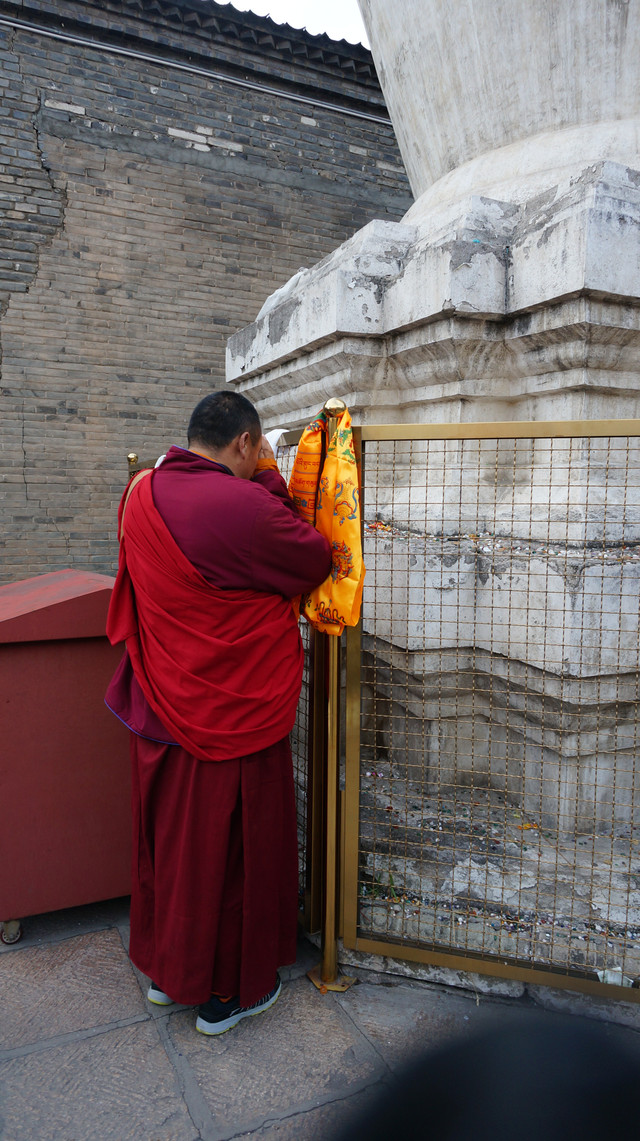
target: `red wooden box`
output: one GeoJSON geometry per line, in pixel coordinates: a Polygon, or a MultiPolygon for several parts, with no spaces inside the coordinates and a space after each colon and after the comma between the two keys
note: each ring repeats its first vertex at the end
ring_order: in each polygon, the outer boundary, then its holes
{"type": "Polygon", "coordinates": [[[122,647],[111,648],[105,634],[106,615],[114,580],[107,576],[68,569],[0,587],[0,918],[4,921],[128,894],[130,889],[130,790],[128,732],[104,706],[104,692],[122,653],[122,647]]]}

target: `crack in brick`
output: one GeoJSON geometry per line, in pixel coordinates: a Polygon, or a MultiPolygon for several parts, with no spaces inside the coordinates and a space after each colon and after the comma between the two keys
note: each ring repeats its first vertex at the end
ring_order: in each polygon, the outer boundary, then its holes
{"type": "MultiPolygon", "coordinates": [[[[42,102],[42,95],[37,95],[37,104],[30,118],[30,126],[33,131],[34,153],[38,160],[51,197],[48,205],[56,207],[59,213],[53,225],[46,215],[41,215],[39,208],[29,216],[41,221],[38,238],[28,242],[27,251],[35,259],[27,258],[27,268],[22,268],[18,247],[15,252],[15,270],[24,276],[19,292],[23,295],[28,294],[39,273],[42,251],[51,245],[56,235],[63,229],[67,205],[67,196],[65,188],[57,188],[42,145],[38,120],[42,102]]],[[[3,377],[3,321],[8,311],[13,294],[18,288],[12,290],[11,281],[7,281],[0,300],[0,382],[3,377]]],[[[21,472],[25,490],[25,502],[31,502],[29,492],[25,408],[23,400],[20,444],[22,455],[21,472]]],[[[14,173],[14,184],[17,190],[22,190],[22,200],[16,198],[16,209],[28,202],[31,197],[42,194],[43,187],[21,183],[22,173],[17,159],[14,173]]],[[[7,50],[13,56],[20,80],[21,90],[28,95],[31,91],[25,80],[20,54],[16,47],[17,29],[12,29],[7,42],[7,50]]],[[[67,553],[70,554],[69,537],[63,534],[56,522],[52,520],[53,527],[64,539],[67,553]]],[[[7,219],[8,245],[11,249],[11,220],[7,219]]]]}
{"type": "Polygon", "coordinates": [[[25,501],[27,504],[30,500],[29,493],[29,488],[26,469],[27,467],[27,459],[25,443],[25,404],[23,399],[22,406],[21,433],[21,441],[22,463],[21,471],[25,490],[25,501]]]}

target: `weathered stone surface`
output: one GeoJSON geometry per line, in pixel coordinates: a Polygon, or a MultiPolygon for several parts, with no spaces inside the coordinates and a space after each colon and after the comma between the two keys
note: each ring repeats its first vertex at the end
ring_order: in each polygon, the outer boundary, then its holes
{"type": "MultiPolygon", "coordinates": [[[[613,1026],[637,1028],[640,1021],[640,1005],[609,1000],[545,986],[510,984],[505,980],[484,978],[483,983],[495,982],[498,987],[494,992],[471,988],[475,976],[467,975],[469,994],[463,997],[439,986],[404,985],[397,981],[384,987],[364,981],[341,998],[341,1003],[351,996],[350,1015],[361,1029],[375,1041],[389,1065],[396,1069],[417,1052],[443,1045],[452,1038],[474,1033],[488,1024],[508,1024],[513,1021],[522,1022],[530,1015],[536,1016],[529,1005],[499,1000],[520,997],[526,992],[538,1007],[552,1014],[570,1014],[606,1022],[613,1026]],[[502,985],[521,988],[510,992],[499,990],[502,985]],[[383,997],[386,991],[390,992],[390,997],[383,997]]],[[[622,1034],[630,1042],[631,1035],[622,1034]]],[[[376,978],[367,972],[366,977],[376,978]]]]}
{"type": "Polygon", "coordinates": [[[36,1137],[52,1141],[196,1141],[199,1135],[182,1100],[179,1084],[153,1024],[145,1023],[116,1029],[0,1063],[0,1135],[8,1141],[32,1141],[36,1137]]]}
{"type": "Polygon", "coordinates": [[[340,996],[339,1002],[372,1041],[387,1063],[396,1070],[420,1053],[482,1025],[486,1017],[484,1007],[476,1002],[472,995],[450,994],[435,988],[398,985],[383,987],[362,983],[340,996]]]}
{"type": "Polygon", "coordinates": [[[622,162],[638,151],[633,125],[640,105],[640,79],[636,64],[640,48],[640,24],[628,4],[603,5],[597,0],[538,0],[534,6],[526,0],[467,0],[453,9],[434,0],[400,0],[391,8],[382,0],[359,0],[378,71],[414,193],[420,195],[449,172],[470,169],[467,180],[476,184],[482,179],[476,167],[485,156],[496,180],[508,174],[519,185],[536,173],[538,186],[554,178],[557,168],[568,167],[572,159],[584,165],[602,155],[622,162]]]}
{"type": "Polygon", "coordinates": [[[420,421],[429,406],[429,421],[533,418],[526,410],[535,397],[536,419],[620,414],[619,394],[636,398],[631,379],[640,359],[640,319],[634,299],[640,295],[640,153],[634,168],[610,162],[594,164],[573,180],[566,179],[540,200],[522,203],[493,200],[473,195],[437,214],[397,222],[372,222],[338,250],[271,297],[254,323],[228,339],[226,376],[259,401],[263,417],[272,425],[308,416],[309,398],[320,404],[327,385],[340,392],[360,422],[396,421],[420,421]],[[586,388],[590,407],[571,411],[570,394],[586,388]],[[474,406],[474,416],[461,415],[461,399],[474,406]],[[582,293],[601,299],[585,305],[582,293]],[[609,376],[608,392],[602,392],[602,377],[609,376]]]}
{"type": "Polygon", "coordinates": [[[379,1093],[383,1085],[383,1081],[374,1083],[364,1091],[334,1102],[327,1103],[319,1108],[295,1114],[274,1123],[267,1122],[263,1127],[241,1135],[236,1141],[246,1141],[250,1138],[256,1141],[327,1141],[335,1136],[338,1130],[347,1128],[358,1114],[364,1112],[370,1103],[372,1097],[379,1093]]]}
{"type": "Polygon", "coordinates": [[[146,1014],[146,1008],[118,932],[111,930],[84,935],[48,946],[21,949],[19,945],[0,960],[0,1005],[2,1012],[0,1023],[0,1048],[9,1049],[46,1039],[146,1014]]]}
{"type": "Polygon", "coordinates": [[[230,1032],[216,1039],[193,1033],[193,1014],[178,1014],[171,1019],[172,1042],[189,1064],[208,1103],[222,1138],[254,1130],[264,1121],[287,1117],[313,1109],[326,1102],[347,1097],[373,1082],[384,1070],[378,1056],[354,1025],[343,1013],[332,995],[322,996],[306,978],[286,985],[277,1004],[265,1014],[245,1020],[230,1032]]]}
{"type": "Polygon", "coordinates": [[[383,333],[385,325],[383,307],[385,291],[391,281],[401,273],[410,246],[416,237],[416,230],[398,223],[374,221],[359,232],[335,253],[309,270],[296,274],[281,290],[270,296],[258,315],[255,325],[242,330],[229,339],[227,351],[227,378],[232,379],[252,372],[256,361],[262,368],[289,356],[297,346],[311,346],[338,332],[345,334],[365,332],[370,335],[383,333]],[[237,359],[240,372],[236,372],[237,359]]]}
{"type": "Polygon", "coordinates": [[[544,1010],[580,1016],[633,1029],[637,1033],[640,1028],[640,1004],[617,1001],[613,1007],[604,999],[599,999],[595,996],[528,984],[527,992],[536,1004],[544,1010]]]}
{"type": "Polygon", "coordinates": [[[374,223],[266,302],[266,316],[228,342],[227,376],[258,397],[265,417],[307,418],[326,395],[339,391],[361,422],[423,420],[436,421],[605,417],[635,414],[637,399],[633,380],[640,356],[637,298],[640,294],[640,164],[636,57],[639,32],[624,6],[606,13],[598,0],[581,0],[578,6],[547,0],[533,9],[523,0],[467,4],[463,19],[439,4],[404,0],[391,11],[382,0],[362,0],[374,54],[417,200],[400,223],[374,223]],[[482,110],[494,87],[499,88],[500,116],[482,110]],[[586,311],[581,294],[593,299],[586,311]]]}

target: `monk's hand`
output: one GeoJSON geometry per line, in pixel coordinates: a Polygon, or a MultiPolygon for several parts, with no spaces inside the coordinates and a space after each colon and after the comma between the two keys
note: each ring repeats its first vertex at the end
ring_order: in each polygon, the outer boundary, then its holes
{"type": "Polygon", "coordinates": [[[267,438],[263,434],[260,449],[258,455],[258,460],[265,459],[276,459],[272,448],[267,438]]]}

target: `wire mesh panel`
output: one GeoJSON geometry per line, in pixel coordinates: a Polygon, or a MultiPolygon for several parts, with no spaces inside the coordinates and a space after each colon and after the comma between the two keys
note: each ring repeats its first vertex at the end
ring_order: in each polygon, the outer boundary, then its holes
{"type": "Polygon", "coordinates": [[[359,795],[357,871],[357,912],[353,918],[351,944],[393,954],[393,944],[428,953],[434,950],[625,985],[640,977],[640,797],[637,769],[639,676],[640,468],[636,437],[365,439],[363,488],[366,577],[363,601],[360,686],[360,756],[347,779],[348,804],[359,795]]]}
{"type": "MultiPolygon", "coordinates": [[[[301,621],[300,628],[304,651],[304,666],[302,688],[296,719],[290,738],[294,772],[298,833],[300,911],[304,913],[305,927],[309,927],[308,917],[311,867],[310,848],[311,834],[310,773],[313,726],[312,659],[310,629],[306,621],[301,621]]],[[[284,479],[288,482],[298,446],[291,445],[278,448],[278,467],[284,479]]]]}
{"type": "Polygon", "coordinates": [[[290,736],[294,771],[298,833],[300,910],[305,911],[308,890],[309,868],[309,854],[310,813],[309,790],[310,744],[312,729],[312,690],[310,680],[310,641],[308,625],[303,621],[301,628],[305,657],[302,690],[295,724],[290,736]]]}

